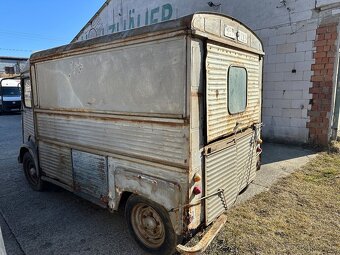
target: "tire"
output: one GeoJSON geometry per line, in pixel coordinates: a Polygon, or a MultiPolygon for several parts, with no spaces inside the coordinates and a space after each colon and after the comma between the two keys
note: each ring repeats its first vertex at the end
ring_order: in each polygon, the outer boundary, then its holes
{"type": "Polygon", "coordinates": [[[44,182],[42,181],[37,168],[35,164],[34,160],[32,156],[29,152],[26,152],[23,157],[23,168],[25,175],[27,181],[31,188],[36,191],[42,191],[44,187],[44,182]]]}
{"type": "Polygon", "coordinates": [[[174,254],[177,243],[177,236],[173,228],[168,212],[161,206],[154,202],[137,195],[131,195],[128,199],[125,208],[125,217],[127,221],[128,229],[140,247],[149,253],[154,254],[174,254]]]}

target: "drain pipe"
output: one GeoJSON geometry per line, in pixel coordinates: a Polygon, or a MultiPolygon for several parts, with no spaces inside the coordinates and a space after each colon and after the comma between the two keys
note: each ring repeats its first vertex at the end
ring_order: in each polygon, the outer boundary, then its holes
{"type": "Polygon", "coordinates": [[[337,32],[338,32],[337,47],[337,52],[336,57],[334,63],[334,74],[333,80],[334,82],[332,96],[332,100],[330,116],[329,134],[329,138],[332,140],[336,140],[338,135],[339,126],[339,122],[340,116],[339,118],[340,110],[340,74],[339,70],[340,66],[340,61],[339,57],[340,53],[340,20],[339,20],[337,32]]]}

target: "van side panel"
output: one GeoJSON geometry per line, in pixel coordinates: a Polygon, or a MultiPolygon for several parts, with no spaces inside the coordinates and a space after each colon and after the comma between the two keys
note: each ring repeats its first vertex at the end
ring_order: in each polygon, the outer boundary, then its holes
{"type": "Polygon", "coordinates": [[[44,141],[44,140],[57,141],[61,143],[85,148],[90,148],[99,152],[108,152],[166,164],[180,166],[184,168],[188,165],[188,147],[185,140],[188,136],[188,130],[184,124],[139,122],[135,120],[108,119],[96,117],[91,117],[75,116],[75,114],[68,116],[61,114],[41,113],[37,113],[37,124],[39,140],[44,141]]]}
{"type": "Polygon", "coordinates": [[[116,112],[130,114],[136,113],[145,114],[155,114],[161,116],[185,117],[186,89],[186,40],[184,36],[174,38],[137,44],[98,52],[89,53],[43,62],[36,64],[37,76],[37,81],[39,89],[39,107],[46,109],[69,109],[85,111],[116,112]]]}
{"type": "Polygon", "coordinates": [[[117,210],[121,195],[125,192],[135,193],[158,202],[168,210],[175,209],[170,215],[177,234],[181,234],[184,227],[181,205],[188,203],[187,192],[187,179],[189,164],[189,147],[190,131],[187,116],[187,39],[184,35],[178,37],[148,42],[101,51],[96,51],[35,63],[37,91],[37,104],[34,112],[36,120],[37,137],[41,167],[43,175],[64,184],[79,195],[93,202],[117,210]]]}

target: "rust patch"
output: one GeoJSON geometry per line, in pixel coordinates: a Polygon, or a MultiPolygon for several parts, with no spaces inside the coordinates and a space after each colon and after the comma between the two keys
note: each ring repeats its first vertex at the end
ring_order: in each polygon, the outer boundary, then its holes
{"type": "Polygon", "coordinates": [[[101,196],[100,201],[106,204],[109,202],[109,197],[107,196],[101,196]]]}

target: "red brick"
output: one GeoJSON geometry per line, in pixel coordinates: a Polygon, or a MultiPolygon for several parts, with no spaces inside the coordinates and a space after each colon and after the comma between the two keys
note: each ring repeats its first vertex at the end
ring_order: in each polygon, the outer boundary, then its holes
{"type": "Polygon", "coordinates": [[[335,58],[336,57],[330,57],[329,59],[329,63],[332,64],[334,64],[335,58]]]}
{"type": "Polygon", "coordinates": [[[319,94],[320,93],[320,89],[319,88],[311,87],[313,88],[309,88],[309,93],[314,94],[319,94]]]}
{"type": "Polygon", "coordinates": [[[332,69],[333,70],[334,65],[332,64],[326,64],[325,67],[325,69],[332,69]]]}
{"type": "Polygon", "coordinates": [[[337,32],[337,24],[332,24],[334,25],[328,25],[327,32],[337,32]]]}
{"type": "Polygon", "coordinates": [[[331,88],[326,87],[323,87],[322,89],[322,93],[329,93],[330,89],[331,88]]]}
{"type": "Polygon", "coordinates": [[[311,70],[321,70],[325,68],[325,65],[323,64],[312,64],[311,68],[313,69],[311,70]]]}
{"type": "Polygon", "coordinates": [[[322,78],[324,78],[324,81],[333,81],[333,76],[331,75],[326,75],[322,78]]]}
{"type": "Polygon", "coordinates": [[[321,110],[324,111],[330,112],[331,108],[331,106],[329,105],[322,105],[321,110]]]}
{"type": "Polygon", "coordinates": [[[332,103],[327,99],[322,99],[321,102],[321,104],[325,105],[329,105],[332,103]]]}
{"type": "Polygon", "coordinates": [[[335,40],[327,40],[327,41],[326,45],[330,45],[330,46],[335,44],[335,40]]]}
{"type": "Polygon", "coordinates": [[[312,111],[309,110],[308,112],[308,116],[313,117],[319,117],[320,116],[320,112],[312,111]]]}
{"type": "Polygon", "coordinates": [[[329,58],[325,57],[323,59],[322,57],[320,61],[317,60],[318,63],[325,64],[329,63],[329,58]]]}
{"type": "Polygon", "coordinates": [[[320,26],[316,31],[318,35],[321,34],[323,34],[327,32],[327,27],[322,27],[320,26]]]}
{"type": "MultiPolygon", "coordinates": [[[[323,32],[322,34],[318,34],[317,36],[317,40],[325,40],[326,38],[325,39],[325,35],[323,32]]],[[[332,37],[328,38],[329,39],[332,37]]]]}
{"type": "Polygon", "coordinates": [[[328,100],[332,99],[332,92],[330,91],[329,93],[325,94],[324,95],[325,99],[330,99],[328,100]]]}
{"type": "Polygon", "coordinates": [[[322,58],[327,56],[327,52],[321,51],[323,52],[317,52],[314,54],[314,58],[322,58]]]}
{"type": "Polygon", "coordinates": [[[324,83],[323,86],[329,87],[333,87],[333,82],[332,81],[328,81],[324,83]]]}
{"type": "Polygon", "coordinates": [[[323,86],[323,83],[321,82],[313,82],[313,87],[314,87],[318,88],[323,86]]]}
{"type": "MultiPolygon", "coordinates": [[[[327,52],[331,50],[331,46],[329,45],[325,45],[327,46],[323,46],[323,47],[323,50],[327,52]]],[[[321,48],[322,46],[318,46],[321,48]]],[[[317,49],[316,49],[317,51],[319,50],[317,49]]]]}
{"type": "MultiPolygon", "coordinates": [[[[325,33],[324,36],[325,40],[326,38],[327,40],[332,38],[332,33],[325,33]]],[[[321,36],[321,35],[320,34],[320,36],[321,36]]]]}
{"type": "Polygon", "coordinates": [[[317,143],[321,144],[319,145],[324,145],[324,146],[328,145],[328,135],[319,135],[321,136],[317,136],[317,143]]]}
{"type": "Polygon", "coordinates": [[[322,129],[321,132],[322,135],[327,135],[328,134],[328,130],[326,129],[322,129]]]}
{"type": "Polygon", "coordinates": [[[328,41],[326,40],[318,40],[320,41],[315,41],[314,46],[319,47],[317,46],[322,46],[331,45],[333,44],[328,44],[328,41]]]}
{"type": "Polygon", "coordinates": [[[322,74],[321,71],[323,70],[315,70],[314,73],[314,75],[321,75],[322,74]]]}
{"type": "Polygon", "coordinates": [[[316,133],[316,129],[312,127],[309,129],[310,134],[314,134],[313,135],[316,133]]]}
{"type": "Polygon", "coordinates": [[[312,82],[317,81],[324,81],[324,76],[320,75],[321,76],[317,75],[315,75],[311,77],[311,80],[312,82]]]}

